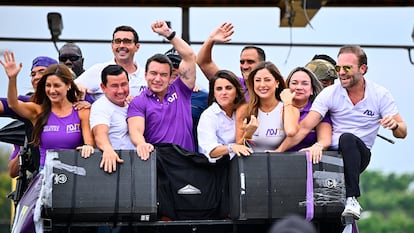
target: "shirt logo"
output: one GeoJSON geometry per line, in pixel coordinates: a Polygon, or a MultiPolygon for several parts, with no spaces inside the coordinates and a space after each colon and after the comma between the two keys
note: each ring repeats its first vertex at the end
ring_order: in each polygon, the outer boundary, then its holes
{"type": "Polygon", "coordinates": [[[168,97],[167,101],[170,103],[171,103],[178,99],[177,93],[175,92],[169,97],[168,97]]]}
{"type": "Polygon", "coordinates": [[[270,136],[271,137],[275,136],[279,136],[281,135],[283,130],[281,128],[277,128],[273,129],[274,128],[269,128],[268,130],[267,128],[266,135],[266,136],[270,136]]]}
{"type": "Polygon", "coordinates": [[[376,114],[371,110],[367,110],[369,109],[365,110],[363,114],[366,115],[370,116],[374,116],[376,114]]]}
{"type": "Polygon", "coordinates": [[[70,124],[66,126],[66,133],[75,133],[80,132],[80,124],[78,123],[73,123],[75,124],[70,124]]]}
{"type": "Polygon", "coordinates": [[[48,125],[44,126],[43,132],[58,132],[60,127],[59,125],[48,125]]]}

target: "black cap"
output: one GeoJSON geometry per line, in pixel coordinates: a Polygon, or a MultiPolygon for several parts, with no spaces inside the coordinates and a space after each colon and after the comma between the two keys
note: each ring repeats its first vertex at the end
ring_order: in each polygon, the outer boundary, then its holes
{"type": "Polygon", "coordinates": [[[174,68],[178,69],[180,63],[182,59],[180,55],[178,53],[173,47],[172,49],[168,50],[165,54],[171,61],[173,65],[173,69],[174,68]]]}

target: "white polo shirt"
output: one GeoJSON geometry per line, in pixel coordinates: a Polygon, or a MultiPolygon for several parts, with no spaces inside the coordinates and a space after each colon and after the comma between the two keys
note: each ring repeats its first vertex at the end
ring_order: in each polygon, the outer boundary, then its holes
{"type": "Polygon", "coordinates": [[[312,105],[311,110],[319,113],[323,116],[329,111],[332,122],[333,132],[331,145],[333,149],[338,149],[339,137],[344,133],[351,133],[357,136],[365,143],[367,147],[371,149],[373,145],[380,126],[379,120],[386,115],[394,115],[398,113],[398,109],[390,92],[382,86],[365,79],[365,85],[366,83],[364,98],[355,105],[351,101],[347,93],[346,89],[342,87],[340,83],[324,88],[322,92],[318,95],[312,105]]]}

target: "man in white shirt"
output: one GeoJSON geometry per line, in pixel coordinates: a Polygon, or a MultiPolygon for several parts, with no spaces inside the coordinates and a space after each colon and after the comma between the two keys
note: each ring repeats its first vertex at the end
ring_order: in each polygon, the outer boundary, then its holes
{"type": "Polygon", "coordinates": [[[108,65],[117,64],[123,67],[127,71],[129,78],[130,93],[133,97],[139,94],[146,88],[147,84],[144,75],[144,69],[134,60],[134,56],[140,47],[138,34],[131,26],[117,26],[113,32],[112,45],[112,50],[114,55],[114,59],[108,62],[95,64],[80,75],[74,82],[82,89],[92,96],[93,101],[95,101],[104,94],[100,85],[101,81],[100,78],[102,70],[108,65]]]}
{"type": "Polygon", "coordinates": [[[127,150],[133,150],[135,147],[130,140],[126,118],[128,106],[126,99],[129,95],[129,85],[127,72],[122,66],[116,65],[108,65],[103,69],[101,78],[102,80],[101,87],[104,93],[104,95],[92,104],[90,118],[90,123],[97,147],[102,150],[102,160],[99,166],[109,173],[116,170],[117,163],[122,163],[123,161],[115,151],[120,149],[127,150]]]}

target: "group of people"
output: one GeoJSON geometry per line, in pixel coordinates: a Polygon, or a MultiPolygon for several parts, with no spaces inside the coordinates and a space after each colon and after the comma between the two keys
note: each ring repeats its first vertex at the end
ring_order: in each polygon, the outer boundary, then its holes
{"type": "Polygon", "coordinates": [[[111,61],[94,65],[87,70],[83,70],[83,58],[80,49],[72,44],[63,47],[59,55],[60,64],[51,58],[40,57],[32,66],[32,83],[35,91],[29,101],[18,98],[17,87],[17,77],[22,65],[16,63],[13,52],[5,52],[2,64],[9,79],[8,94],[6,101],[2,100],[2,110],[13,111],[16,117],[26,120],[33,125],[32,145],[40,147],[40,170],[44,163],[46,149],[80,149],[83,157],[88,158],[97,147],[103,154],[100,166],[106,172],[116,172],[118,163],[124,162],[115,151],[119,149],[136,150],[139,157],[144,160],[148,159],[156,143],[174,143],[185,149],[202,153],[213,163],[224,156],[248,156],[260,152],[309,151],[312,161],[317,164],[321,159],[323,150],[339,150],[343,157],[347,199],[343,215],[351,215],[358,220],[360,216],[360,207],[356,198],[360,196],[359,177],[369,164],[373,144],[380,126],[389,129],[396,138],[406,138],[407,128],[389,91],[364,77],[368,69],[367,56],[362,48],[354,45],[344,46],[339,50],[337,61],[326,55],[316,55],[308,64],[294,68],[285,79],[275,64],[266,60],[264,49],[254,46],[245,46],[240,55],[241,78],[229,70],[220,69],[211,56],[214,44],[229,42],[234,32],[233,23],[223,23],[212,32],[197,53],[163,21],[156,21],[151,26],[152,30],[169,41],[174,49],[164,54],[159,52],[148,58],[144,67],[140,66],[134,57],[140,48],[138,33],[131,26],[120,26],[114,29],[111,45],[114,57],[111,61]],[[196,79],[196,68],[197,64],[209,82],[209,93],[205,97],[201,117],[192,118],[192,101],[197,92],[196,79]],[[340,82],[334,84],[336,78],[340,82]]]}

